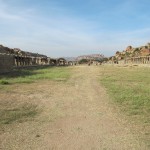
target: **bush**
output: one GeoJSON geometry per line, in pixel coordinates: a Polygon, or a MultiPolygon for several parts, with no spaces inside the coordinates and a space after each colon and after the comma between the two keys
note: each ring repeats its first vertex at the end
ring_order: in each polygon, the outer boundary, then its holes
{"type": "Polygon", "coordinates": [[[1,80],[0,83],[0,84],[5,85],[9,84],[9,82],[5,80],[1,80]]]}
{"type": "Polygon", "coordinates": [[[88,63],[88,60],[86,59],[81,59],[79,62],[79,64],[84,64],[88,63]]]}

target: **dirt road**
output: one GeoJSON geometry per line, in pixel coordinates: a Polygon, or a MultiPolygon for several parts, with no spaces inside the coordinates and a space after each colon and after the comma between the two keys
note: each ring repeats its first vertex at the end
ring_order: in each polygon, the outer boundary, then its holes
{"type": "MultiPolygon", "coordinates": [[[[141,142],[139,142],[137,134],[133,134],[132,130],[128,124],[124,119],[113,106],[109,103],[109,99],[104,88],[100,84],[98,80],[100,73],[99,67],[93,66],[80,66],[74,68],[74,74],[70,80],[66,83],[62,82],[52,82],[52,81],[29,84],[25,84],[21,86],[14,87],[14,92],[18,93],[17,97],[18,101],[29,101],[34,104],[38,104],[38,108],[42,110],[41,112],[34,120],[22,123],[14,124],[1,135],[2,144],[1,149],[6,150],[146,150],[146,149],[141,142]]],[[[14,95],[11,92],[9,96],[14,95]]]]}

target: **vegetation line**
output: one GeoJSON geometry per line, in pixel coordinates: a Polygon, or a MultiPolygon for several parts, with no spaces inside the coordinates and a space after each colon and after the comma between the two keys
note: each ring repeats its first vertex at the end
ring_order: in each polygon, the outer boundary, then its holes
{"type": "Polygon", "coordinates": [[[23,69],[18,71],[18,70],[13,72],[2,75],[0,75],[0,85],[12,84],[17,83],[30,83],[34,82],[38,80],[43,80],[45,79],[59,81],[57,80],[66,81],[70,76],[70,74],[69,69],[71,68],[53,67],[49,67],[45,68],[38,68],[40,69],[36,68],[31,70],[32,69],[23,69]]]}

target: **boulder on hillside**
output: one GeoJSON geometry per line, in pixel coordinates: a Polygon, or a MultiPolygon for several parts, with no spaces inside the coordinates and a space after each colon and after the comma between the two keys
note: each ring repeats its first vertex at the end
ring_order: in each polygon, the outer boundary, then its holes
{"type": "Polygon", "coordinates": [[[150,54],[150,49],[146,48],[148,47],[143,47],[140,51],[140,55],[143,56],[149,56],[150,54]]]}
{"type": "Polygon", "coordinates": [[[132,52],[132,48],[133,50],[132,46],[128,46],[126,49],[126,52],[132,52]]]}
{"type": "Polygon", "coordinates": [[[149,47],[147,48],[150,49],[150,43],[146,43],[148,44],[145,46],[149,47]]]}

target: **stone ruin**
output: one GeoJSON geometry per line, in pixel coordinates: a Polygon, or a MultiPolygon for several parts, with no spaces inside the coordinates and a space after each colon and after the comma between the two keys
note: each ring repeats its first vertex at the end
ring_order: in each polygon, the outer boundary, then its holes
{"type": "Polygon", "coordinates": [[[10,49],[12,48],[5,47],[2,45],[0,45],[0,73],[8,72],[12,70],[13,68],[24,67],[32,66],[47,65],[56,65],[54,66],[63,65],[67,65],[67,61],[65,59],[61,58],[57,59],[48,57],[45,55],[23,51],[18,48],[10,49]]]}

